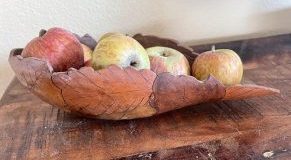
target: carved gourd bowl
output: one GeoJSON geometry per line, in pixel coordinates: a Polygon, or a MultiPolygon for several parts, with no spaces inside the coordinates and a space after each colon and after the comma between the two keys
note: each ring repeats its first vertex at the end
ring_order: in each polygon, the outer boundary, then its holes
{"type": "MultiPolygon", "coordinates": [[[[72,68],[65,72],[54,72],[50,64],[43,60],[31,57],[27,58],[22,58],[21,53],[22,49],[15,49],[10,52],[9,61],[11,66],[15,73],[18,80],[32,92],[44,101],[52,105],[60,108],[66,111],[79,114],[88,117],[103,119],[111,119],[115,120],[128,119],[147,117],[188,106],[206,102],[241,99],[253,97],[271,95],[279,92],[278,90],[262,86],[252,85],[243,85],[225,86],[211,76],[206,81],[200,81],[191,76],[174,76],[169,73],[161,73],[157,74],[150,70],[136,70],[132,68],[123,68],[113,65],[101,70],[95,71],[90,67],[83,67],[79,69],[72,68]]],[[[145,48],[153,46],[164,46],[174,48],[183,53],[189,61],[191,65],[197,55],[190,48],[179,45],[176,41],[152,36],[146,36],[138,34],[132,37],[142,44],[145,48]]]]}

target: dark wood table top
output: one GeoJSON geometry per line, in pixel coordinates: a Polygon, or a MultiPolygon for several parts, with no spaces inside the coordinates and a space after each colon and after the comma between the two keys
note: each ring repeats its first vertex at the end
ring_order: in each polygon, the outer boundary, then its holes
{"type": "MultiPolygon", "coordinates": [[[[291,34],[270,37],[216,44],[217,48],[232,48],[241,55],[245,65],[244,83],[254,83],[282,90],[280,95],[236,101],[228,101],[203,104],[189,107],[149,118],[132,120],[116,121],[97,120],[78,117],[64,112],[43,102],[31,93],[15,79],[11,83],[0,102],[0,159],[113,159],[217,159],[291,159],[291,34]]],[[[206,51],[211,45],[192,46],[196,52],[206,51]]]]}

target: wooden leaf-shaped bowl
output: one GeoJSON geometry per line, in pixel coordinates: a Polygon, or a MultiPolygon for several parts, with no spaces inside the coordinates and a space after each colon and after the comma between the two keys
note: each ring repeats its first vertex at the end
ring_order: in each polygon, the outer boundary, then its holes
{"type": "MultiPolygon", "coordinates": [[[[46,102],[69,112],[80,114],[84,116],[105,119],[114,119],[114,120],[139,118],[146,117],[188,106],[211,101],[227,100],[247,98],[274,94],[279,92],[278,90],[261,86],[251,85],[238,85],[227,87],[223,85],[213,77],[210,76],[206,81],[199,81],[191,76],[174,76],[169,73],[163,73],[157,74],[150,70],[136,70],[132,68],[121,68],[115,65],[110,66],[105,69],[95,71],[90,67],[83,67],[79,69],[70,69],[65,72],[54,72],[50,64],[43,60],[31,57],[25,59],[21,55],[22,49],[15,49],[11,51],[9,59],[10,64],[20,82],[41,99],[46,102]]],[[[153,46],[164,46],[174,48],[180,51],[186,56],[191,64],[197,55],[189,48],[180,45],[176,41],[152,36],[146,36],[138,34],[133,37],[141,43],[145,48],[153,46]]]]}

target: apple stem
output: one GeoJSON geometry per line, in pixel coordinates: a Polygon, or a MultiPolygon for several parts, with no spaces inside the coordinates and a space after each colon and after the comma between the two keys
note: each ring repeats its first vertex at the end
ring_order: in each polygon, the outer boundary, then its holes
{"type": "Polygon", "coordinates": [[[47,31],[45,29],[41,29],[39,33],[39,37],[42,37],[47,31]]]}
{"type": "Polygon", "coordinates": [[[215,45],[212,45],[211,47],[211,51],[214,52],[215,52],[215,45]]]}

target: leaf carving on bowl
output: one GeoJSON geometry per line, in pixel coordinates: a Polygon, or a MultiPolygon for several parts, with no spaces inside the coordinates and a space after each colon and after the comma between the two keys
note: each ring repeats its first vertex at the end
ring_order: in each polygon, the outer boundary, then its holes
{"type": "Polygon", "coordinates": [[[167,112],[168,111],[183,107],[197,104],[210,101],[220,100],[224,97],[225,93],[225,87],[218,81],[214,77],[210,76],[206,81],[200,81],[195,78],[196,77],[180,75],[182,76],[174,76],[168,73],[162,73],[158,75],[156,80],[154,84],[155,106],[157,106],[159,113],[167,112]]]}
{"type": "Polygon", "coordinates": [[[11,52],[9,59],[10,64],[15,73],[16,76],[22,85],[26,86],[27,88],[39,97],[44,101],[49,103],[55,106],[61,107],[63,109],[68,110],[64,108],[64,103],[61,93],[60,95],[60,90],[55,86],[51,80],[52,68],[48,62],[35,58],[30,57],[26,58],[21,57],[20,55],[22,51],[22,49],[13,49],[11,52]]]}
{"type": "Polygon", "coordinates": [[[120,119],[137,118],[131,113],[135,113],[139,116],[144,116],[141,114],[150,114],[145,116],[153,115],[156,111],[156,109],[150,106],[149,103],[150,98],[153,92],[152,85],[156,77],[155,73],[149,70],[143,70],[139,71],[132,68],[131,67],[123,69],[115,65],[112,65],[105,69],[95,71],[90,67],[84,67],[78,70],[74,69],[71,69],[67,72],[54,73],[52,76],[52,82],[62,90],[62,94],[66,105],[70,106],[72,110],[97,117],[115,119],[120,119]],[[142,112],[138,111],[142,109],[142,112]]]}
{"type": "MultiPolygon", "coordinates": [[[[113,119],[115,120],[147,117],[172,110],[201,103],[214,101],[239,99],[276,94],[280,92],[276,89],[254,85],[236,85],[227,87],[211,76],[206,81],[200,81],[191,76],[175,76],[166,72],[156,73],[150,70],[136,70],[132,68],[121,68],[113,64],[107,68],[101,70],[95,71],[90,67],[83,67],[77,70],[72,68],[65,72],[54,72],[50,64],[43,60],[31,57],[25,58],[20,56],[22,49],[15,49],[11,51],[9,59],[10,64],[20,82],[44,101],[52,105],[70,112],[77,113],[89,117],[104,119],[113,119]]],[[[191,51],[184,47],[180,46],[175,42],[167,39],[161,39],[159,44],[159,38],[154,36],[150,37],[139,35],[139,40],[143,45],[148,46],[154,45],[153,41],[158,45],[178,48],[180,52],[186,54],[191,57],[190,59],[194,60],[196,55],[191,51]]]]}
{"type": "Polygon", "coordinates": [[[275,93],[279,93],[281,92],[277,89],[261,86],[250,84],[245,85],[237,84],[237,85],[226,87],[226,93],[223,99],[224,100],[235,100],[248,98],[253,97],[265,96],[274,94],[275,93]]]}

